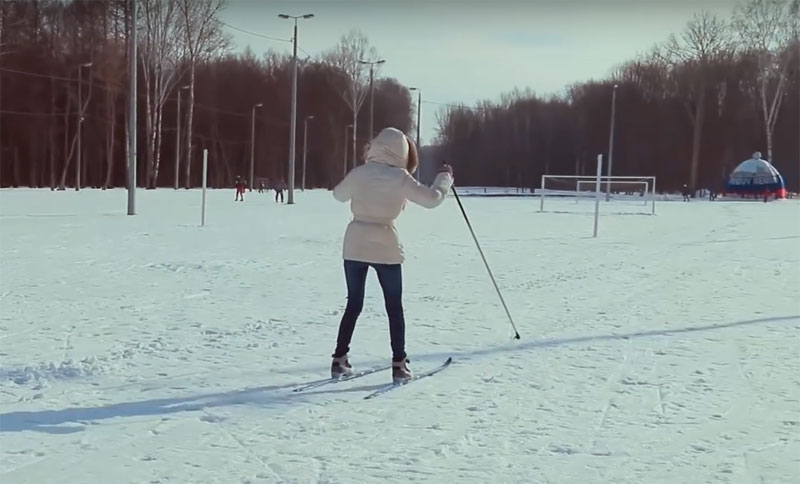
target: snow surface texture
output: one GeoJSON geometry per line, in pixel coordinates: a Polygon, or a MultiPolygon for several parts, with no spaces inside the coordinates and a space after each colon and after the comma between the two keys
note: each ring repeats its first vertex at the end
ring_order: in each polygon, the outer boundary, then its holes
{"type": "MultiPolygon", "coordinates": [[[[209,192],[206,227],[200,228],[200,191],[138,191],[138,216],[125,216],[125,190],[66,192],[4,190],[0,200],[0,483],[539,483],[800,483],[800,202],[661,202],[656,216],[603,216],[598,239],[591,239],[591,215],[539,212],[536,199],[466,197],[462,200],[523,337],[512,342],[510,327],[454,199],[432,212],[410,205],[397,224],[408,256],[404,269],[408,349],[413,368],[424,370],[452,355],[455,361],[448,370],[369,401],[361,398],[390,379],[389,371],[297,394],[291,386],[326,377],[345,297],[340,250],[349,211],[326,191],[297,192],[295,206],[273,203],[273,193],[247,192],[245,203],[234,203],[234,190],[209,192]]],[[[389,362],[388,328],[376,276],[370,272],[365,309],[356,331],[350,358],[359,369],[389,362]]]]}

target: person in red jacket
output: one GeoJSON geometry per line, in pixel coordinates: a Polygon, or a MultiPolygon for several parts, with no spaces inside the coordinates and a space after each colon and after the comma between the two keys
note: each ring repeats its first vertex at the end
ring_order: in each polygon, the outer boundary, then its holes
{"type": "Polygon", "coordinates": [[[236,196],[235,201],[244,201],[244,193],[247,186],[246,182],[239,176],[237,176],[235,183],[236,192],[236,196]]]}

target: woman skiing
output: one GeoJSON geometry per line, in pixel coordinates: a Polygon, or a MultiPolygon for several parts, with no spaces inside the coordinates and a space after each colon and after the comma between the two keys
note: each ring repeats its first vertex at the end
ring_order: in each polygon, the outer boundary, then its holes
{"type": "Polygon", "coordinates": [[[404,260],[403,248],[399,241],[394,222],[403,209],[407,200],[427,208],[434,208],[442,203],[453,182],[452,167],[444,165],[430,187],[421,184],[411,176],[419,166],[416,145],[402,132],[394,128],[386,128],[369,144],[365,163],[352,170],[333,190],[334,197],[341,202],[350,201],[353,218],[346,230],[343,249],[344,269],[348,295],[347,305],[340,323],[331,369],[331,376],[335,378],[349,375],[353,370],[348,358],[349,347],[358,316],[362,310],[366,279],[369,267],[375,269],[382,289],[389,321],[392,355],[393,382],[404,382],[412,377],[405,351],[405,325],[402,302],[402,264],[404,260]]]}

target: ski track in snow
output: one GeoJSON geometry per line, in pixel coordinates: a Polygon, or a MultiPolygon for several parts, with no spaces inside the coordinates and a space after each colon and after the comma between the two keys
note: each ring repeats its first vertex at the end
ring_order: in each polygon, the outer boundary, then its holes
{"type": "MultiPolygon", "coordinates": [[[[389,371],[296,394],[292,386],[325,377],[345,297],[339,247],[350,212],[323,190],[297,192],[297,206],[276,205],[268,195],[248,193],[246,203],[233,203],[231,191],[210,191],[206,227],[199,227],[199,191],[140,191],[137,217],[124,216],[125,192],[2,190],[0,202],[0,481],[12,483],[155,483],[552,482],[557,483],[800,482],[800,362],[796,337],[800,322],[800,203],[658,202],[656,216],[602,216],[599,239],[591,239],[591,218],[570,211],[590,210],[591,206],[553,200],[550,213],[538,213],[538,199],[462,197],[464,204],[521,333],[522,341],[512,341],[508,323],[454,200],[431,212],[409,205],[397,225],[408,253],[404,273],[408,349],[413,368],[422,371],[453,355],[452,368],[367,402],[362,397],[387,382],[389,371]]],[[[352,345],[351,358],[360,369],[387,363],[389,353],[388,330],[377,278],[370,273],[364,310],[352,345]]]]}

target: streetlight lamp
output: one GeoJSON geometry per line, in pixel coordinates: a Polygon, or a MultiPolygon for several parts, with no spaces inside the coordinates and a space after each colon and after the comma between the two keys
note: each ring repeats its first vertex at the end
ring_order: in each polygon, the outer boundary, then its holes
{"type": "Polygon", "coordinates": [[[249,186],[249,190],[252,191],[254,180],[254,148],[255,126],[255,109],[263,106],[263,103],[257,103],[252,106],[251,115],[251,138],[250,155],[249,186]]]}
{"type": "Polygon", "coordinates": [[[353,127],[353,124],[350,124],[345,127],[345,138],[344,149],[343,172],[343,177],[347,175],[347,170],[348,162],[347,164],[348,156],[348,133],[349,129],[353,127]]]}
{"type": "Polygon", "coordinates": [[[84,108],[82,100],[82,68],[87,66],[87,68],[92,66],[92,62],[79,64],[78,69],[79,78],[78,93],[78,104],[79,104],[77,129],[78,133],[77,139],[76,172],[75,189],[76,191],[80,190],[80,175],[82,156],[82,150],[81,146],[82,136],[83,110],[84,108]]]}
{"type": "Polygon", "coordinates": [[[306,171],[307,149],[307,139],[308,125],[308,121],[314,119],[314,115],[307,115],[304,121],[304,132],[303,155],[303,163],[302,167],[303,171],[302,176],[301,188],[304,192],[306,184],[306,171]]]}
{"type": "Polygon", "coordinates": [[[179,88],[177,94],[177,105],[176,138],[175,170],[174,189],[179,190],[179,165],[180,155],[181,137],[180,133],[181,127],[181,91],[188,89],[191,85],[186,85],[179,88]]]}
{"type": "Polygon", "coordinates": [[[376,61],[369,61],[359,60],[359,63],[371,66],[370,67],[370,105],[369,128],[369,137],[371,140],[374,136],[373,122],[374,108],[374,66],[382,64],[386,62],[384,58],[376,61]]]}
{"type": "Polygon", "coordinates": [[[290,138],[289,154],[288,197],[287,204],[294,204],[293,197],[295,170],[295,154],[296,132],[296,115],[297,93],[297,23],[298,19],[309,19],[315,16],[312,14],[307,14],[299,16],[293,16],[279,13],[278,17],[284,19],[294,19],[293,49],[292,72],[292,88],[291,111],[290,138]]]}
{"type": "Polygon", "coordinates": [[[612,103],[611,118],[609,144],[608,171],[608,175],[606,191],[606,201],[610,201],[610,196],[611,190],[610,186],[611,182],[610,178],[612,173],[613,159],[613,146],[614,140],[615,118],[615,113],[616,99],[618,84],[613,85],[612,103]]]}

